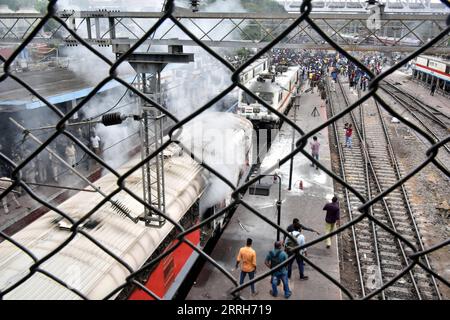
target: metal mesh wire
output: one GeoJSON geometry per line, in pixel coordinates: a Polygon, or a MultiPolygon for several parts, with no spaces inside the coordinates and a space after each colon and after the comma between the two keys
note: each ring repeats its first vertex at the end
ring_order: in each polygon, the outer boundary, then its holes
{"type": "MultiPolygon", "coordinates": [[[[0,78],[1,82],[9,77],[17,82],[46,105],[60,118],[55,130],[46,141],[22,162],[16,163],[0,152],[0,159],[13,168],[12,176],[13,184],[0,194],[1,200],[16,187],[22,187],[31,198],[62,216],[73,225],[70,231],[71,235],[56,248],[40,259],[27,248],[2,231],[0,235],[27,255],[34,261],[28,274],[0,292],[0,298],[14,290],[37,272],[58,283],[80,297],[86,299],[85,295],[41,267],[47,261],[59,252],[78,235],[84,236],[128,270],[129,275],[122,284],[103,298],[107,299],[113,297],[121,290],[130,285],[135,285],[157,300],[161,298],[136,279],[171,253],[184,242],[227,277],[234,288],[230,293],[238,298],[242,289],[269,276],[272,270],[263,273],[243,285],[227,270],[186,238],[189,233],[226,214],[228,210],[240,205],[244,207],[271,226],[287,236],[287,232],[268,219],[242,199],[241,192],[260,179],[259,175],[239,187],[237,187],[220,173],[193,155],[204,168],[220,179],[234,190],[232,195],[233,201],[226,207],[207,219],[187,229],[148,203],[125,186],[124,180],[172,143],[180,143],[177,139],[176,131],[183,126],[210,108],[234,89],[238,88],[246,92],[260,103],[295,129],[300,136],[293,151],[280,160],[280,167],[299,153],[315,163],[335,181],[351,192],[363,203],[358,209],[362,213],[359,217],[339,227],[330,235],[336,235],[367,218],[411,248],[413,253],[408,256],[409,263],[399,274],[364,298],[370,298],[380,293],[406,274],[415,266],[419,266],[447,286],[449,282],[431,269],[423,262],[422,257],[450,244],[450,239],[422,250],[395,231],[369,214],[369,208],[410,179],[431,162],[450,178],[450,172],[436,160],[437,152],[450,140],[450,136],[437,142],[423,130],[403,117],[394,110],[379,96],[378,91],[380,82],[409,61],[443,39],[450,32],[449,20],[446,29],[433,39],[388,70],[376,76],[361,63],[329,38],[309,17],[312,9],[311,1],[303,1],[299,17],[265,47],[243,64],[236,68],[195,36],[173,15],[174,1],[166,1],[162,17],[126,52],[113,62],[97,51],[72,30],[56,13],[56,0],[51,0],[48,6],[48,11],[39,23],[8,59],[2,58],[4,72],[0,78]],[[355,102],[313,130],[305,132],[286,116],[274,109],[239,82],[239,75],[245,68],[268,52],[279,42],[288,35],[302,22],[306,23],[337,51],[370,76],[369,90],[355,102]],[[384,109],[427,139],[431,145],[426,154],[426,160],[389,188],[370,200],[365,197],[335,173],[329,170],[319,163],[304,149],[308,139],[347,114],[369,98],[374,98],[384,109]],[[116,72],[120,64],[162,25],[166,21],[171,21],[200,47],[220,62],[232,72],[232,84],[207,103],[184,119],[179,119],[162,106],[151,99],[119,77],[116,72]],[[65,125],[74,114],[82,109],[91,98],[106,84],[113,79],[157,109],[176,123],[169,133],[169,139],[147,158],[141,161],[122,176],[95,154],[85,145],[66,129],[65,125]],[[110,66],[109,75],[96,85],[94,89],[69,112],[64,114],[45,98],[10,71],[10,67],[19,54],[43,28],[46,23],[52,18],[65,29],[83,46],[110,66]],[[64,212],[38,196],[22,178],[20,171],[59,136],[66,136],[91,157],[117,177],[117,188],[80,219],[76,221],[64,212]],[[144,206],[164,217],[179,232],[176,236],[178,242],[137,270],[134,269],[79,226],[85,222],[102,206],[120,191],[125,191],[144,206]]],[[[307,257],[302,257],[308,264],[338,287],[351,299],[356,296],[307,257]]],[[[324,235],[295,250],[304,249],[322,241],[329,235],[324,235]]],[[[294,257],[294,255],[282,264],[287,265],[294,257]]]]}

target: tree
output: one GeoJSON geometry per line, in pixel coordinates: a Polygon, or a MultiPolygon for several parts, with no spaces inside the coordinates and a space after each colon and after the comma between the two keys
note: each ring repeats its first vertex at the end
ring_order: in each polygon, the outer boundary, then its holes
{"type": "MultiPolygon", "coordinates": [[[[280,34],[283,28],[283,27],[277,28],[278,23],[271,21],[260,21],[261,26],[257,24],[252,25],[248,25],[243,29],[242,36],[243,40],[260,40],[269,41],[280,34]],[[267,32],[265,32],[260,28],[264,28],[267,32]]],[[[281,13],[285,13],[286,11],[283,6],[273,0],[241,0],[242,6],[249,12],[260,12],[281,13]]]]}
{"type": "Polygon", "coordinates": [[[47,10],[48,1],[46,0],[0,0],[0,5],[7,5],[9,9],[14,10],[12,11],[17,11],[22,8],[27,7],[32,7],[36,9],[38,11],[44,14],[47,10]]]}

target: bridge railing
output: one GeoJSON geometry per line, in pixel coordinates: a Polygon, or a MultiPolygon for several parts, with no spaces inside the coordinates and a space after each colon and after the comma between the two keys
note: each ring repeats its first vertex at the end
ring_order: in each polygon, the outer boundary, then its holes
{"type": "MultiPolygon", "coordinates": [[[[450,172],[437,161],[436,156],[450,140],[450,135],[438,142],[423,130],[390,107],[379,95],[379,83],[409,61],[428,50],[446,38],[450,30],[450,18],[442,30],[423,46],[415,48],[413,52],[391,68],[376,76],[364,65],[329,37],[312,18],[312,10],[311,1],[306,0],[302,3],[301,10],[276,37],[261,48],[258,52],[239,67],[234,67],[226,60],[186,27],[174,13],[174,1],[167,1],[163,14],[157,16],[155,21],[133,45],[115,61],[111,61],[70,28],[66,20],[57,14],[55,10],[56,0],[49,1],[47,12],[23,39],[12,55],[7,59],[0,57],[3,69],[0,79],[0,87],[7,78],[16,80],[28,91],[44,103],[60,120],[48,139],[29,156],[21,161],[13,161],[0,151],[0,161],[12,170],[12,184],[0,193],[0,201],[13,192],[13,188],[20,187],[28,194],[45,206],[52,209],[66,219],[68,215],[54,208],[50,203],[34,192],[21,175],[22,170],[45,148],[59,137],[65,137],[87,152],[89,148],[74,136],[65,125],[75,113],[85,110],[87,102],[108,82],[116,80],[131,91],[136,92],[134,88],[115,73],[120,65],[167,21],[172,22],[196,45],[218,61],[231,72],[231,84],[209,101],[184,118],[178,118],[146,95],[140,95],[146,102],[173,120],[175,124],[169,133],[169,138],[157,151],[162,151],[172,143],[178,143],[176,131],[180,128],[211,108],[218,101],[236,88],[243,90],[292,127],[300,138],[297,140],[295,149],[279,161],[280,166],[285,164],[296,155],[301,154],[316,164],[337,183],[355,195],[363,203],[357,209],[361,214],[361,219],[369,219],[411,248],[413,252],[407,256],[409,264],[395,276],[400,278],[415,267],[421,268],[437,279],[441,286],[450,286],[448,279],[427,267],[423,260],[424,255],[432,253],[450,245],[450,238],[422,250],[370,214],[370,207],[390,193],[381,193],[370,199],[356,190],[336,173],[331,171],[315,160],[306,149],[307,141],[324,128],[331,125],[370,98],[374,98],[385,110],[428,140],[430,144],[422,163],[400,180],[394,183],[389,190],[394,190],[415,176],[428,164],[432,164],[441,170],[443,175],[450,177],[450,172]],[[274,109],[239,82],[239,75],[247,67],[275,47],[301,24],[306,24],[320,36],[331,47],[370,76],[369,91],[344,110],[310,131],[305,131],[285,115],[274,109]],[[51,18],[72,36],[78,45],[88,49],[94,55],[109,65],[109,75],[97,83],[93,90],[69,112],[65,114],[12,72],[11,66],[22,50],[32,42],[51,18]]],[[[89,152],[90,157],[117,176],[117,186],[119,191],[126,192],[153,212],[161,216],[174,226],[178,242],[137,270],[131,270],[129,277],[123,279],[123,283],[104,297],[109,299],[126,287],[133,286],[141,289],[153,298],[161,298],[137,280],[143,272],[154,266],[184,243],[190,247],[228,279],[229,287],[216,289],[229,292],[232,297],[239,298],[241,290],[269,275],[271,271],[262,272],[250,282],[239,286],[239,280],[220,263],[189,241],[186,236],[191,232],[226,214],[229,209],[238,205],[246,207],[255,217],[265,220],[269,226],[287,236],[287,232],[273,221],[267,220],[264,215],[240,197],[240,193],[250,185],[259,180],[262,174],[271,174],[265,171],[241,186],[236,186],[225,177],[223,172],[214,170],[206,163],[200,163],[204,168],[229,186],[233,186],[233,201],[226,207],[207,219],[188,229],[173,221],[168,215],[161,212],[151,204],[143,201],[140,195],[135,194],[126,187],[124,180],[136,167],[121,175],[93,152],[89,152]]],[[[43,257],[38,257],[26,247],[15,241],[13,236],[0,232],[1,237],[34,261],[24,277],[15,279],[11,282],[1,284],[0,298],[4,298],[31,277],[37,273],[52,280],[81,298],[87,298],[83,293],[67,284],[67,280],[50,273],[41,268],[42,264],[58,254],[81,232],[81,222],[93,213],[86,212],[80,221],[68,221],[74,225],[68,232],[72,234],[66,241],[43,257]]],[[[348,298],[358,298],[357,294],[351,292],[341,282],[316,265],[310,264],[314,269],[328,279],[331,285],[338,286],[348,298]]],[[[122,259],[93,239],[91,245],[96,246],[121,264],[127,265],[122,259]]],[[[322,241],[330,235],[324,235],[295,249],[304,249],[322,241]]],[[[331,235],[339,234],[359,221],[350,221],[331,233],[331,235]]],[[[390,283],[385,283],[370,294],[377,294],[389,287],[390,283]]],[[[156,154],[151,154],[146,161],[150,161],[156,154]]],[[[198,155],[192,154],[195,158],[200,159],[198,155]]],[[[284,265],[295,257],[293,255],[284,265]]],[[[108,199],[114,195],[109,193],[108,199]]]]}

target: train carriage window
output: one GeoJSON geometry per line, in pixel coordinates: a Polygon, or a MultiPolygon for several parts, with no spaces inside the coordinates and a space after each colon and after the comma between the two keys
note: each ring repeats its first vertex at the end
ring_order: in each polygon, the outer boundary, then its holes
{"type": "Polygon", "coordinates": [[[450,74],[450,64],[446,66],[446,71],[444,71],[448,74],[450,74]]]}
{"type": "Polygon", "coordinates": [[[245,92],[243,92],[242,95],[242,103],[248,104],[249,105],[257,102],[256,101],[256,100],[248,94],[245,92]]]}
{"type": "Polygon", "coordinates": [[[272,104],[273,100],[273,95],[274,97],[273,93],[269,92],[259,92],[258,95],[259,97],[269,104],[272,104]]]}

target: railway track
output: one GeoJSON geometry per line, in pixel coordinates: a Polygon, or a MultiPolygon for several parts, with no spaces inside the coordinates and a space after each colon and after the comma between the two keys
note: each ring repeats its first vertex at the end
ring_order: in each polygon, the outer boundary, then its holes
{"type": "MultiPolygon", "coordinates": [[[[390,82],[385,81],[381,83],[380,88],[402,107],[407,110],[410,115],[437,141],[441,141],[449,135],[450,131],[450,116],[435,107],[429,105],[418,99],[409,93],[390,82]]],[[[449,144],[443,145],[443,150],[446,150],[448,156],[450,153],[450,148],[449,144]]],[[[447,156],[446,160],[450,160],[447,156]]]]}
{"type": "MultiPolygon", "coordinates": [[[[370,199],[398,181],[403,174],[397,163],[379,107],[371,98],[363,107],[359,107],[339,120],[333,123],[341,171],[341,177],[363,195],[365,199],[370,199]],[[353,141],[353,148],[345,148],[342,141],[344,136],[344,123],[352,123],[354,128],[353,141]]],[[[398,274],[411,262],[407,257],[413,251],[400,240],[368,219],[364,219],[352,227],[353,245],[355,249],[356,260],[362,297],[369,295],[398,274]]],[[[369,213],[381,222],[403,236],[417,248],[423,247],[406,191],[405,186],[400,186],[369,209],[369,213]]],[[[419,267],[416,266],[378,295],[379,299],[440,299],[441,297],[435,280],[419,267]]],[[[342,84],[339,80],[333,92],[327,85],[330,111],[332,115],[336,114],[352,103],[346,93],[342,84]]],[[[344,189],[345,197],[350,219],[356,219],[361,213],[356,209],[362,204],[356,196],[344,189]]],[[[428,260],[424,258],[424,263],[429,265],[428,260]]]]}

